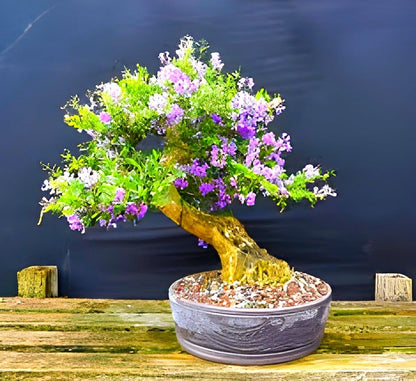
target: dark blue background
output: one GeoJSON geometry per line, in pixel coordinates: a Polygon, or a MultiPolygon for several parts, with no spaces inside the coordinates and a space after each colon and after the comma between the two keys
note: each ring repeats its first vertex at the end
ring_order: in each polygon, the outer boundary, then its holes
{"type": "Polygon", "coordinates": [[[257,88],[265,87],[271,92],[280,92],[286,100],[287,111],[278,119],[278,129],[291,134],[294,150],[288,158],[289,165],[296,170],[310,161],[338,171],[333,183],[340,196],[320,204],[313,210],[301,205],[282,214],[268,200],[259,200],[257,207],[235,210],[256,240],[273,254],[283,257],[296,268],[320,276],[333,286],[335,299],[371,299],[374,295],[374,272],[400,272],[416,278],[415,181],[416,157],[414,147],[416,135],[414,97],[416,93],[416,1],[289,0],[151,0],[65,0],[1,0],[0,6],[0,123],[2,133],[0,141],[1,185],[0,254],[0,295],[16,295],[16,271],[29,265],[56,264],[60,269],[60,294],[75,297],[166,298],[169,283],[183,275],[220,266],[215,251],[198,248],[195,239],[158,213],[150,214],[139,226],[123,225],[116,231],[107,232],[94,228],[82,236],[68,230],[65,221],[48,216],[40,227],[36,226],[39,211],[40,187],[45,176],[39,165],[40,161],[57,163],[64,147],[74,148],[83,137],[64,125],[61,107],[70,97],[118,75],[124,67],[133,68],[138,61],[154,73],[158,66],[157,53],[167,50],[174,51],[180,37],[187,34],[208,40],[213,50],[220,51],[227,71],[241,67],[244,75],[254,76],[257,88]]]}

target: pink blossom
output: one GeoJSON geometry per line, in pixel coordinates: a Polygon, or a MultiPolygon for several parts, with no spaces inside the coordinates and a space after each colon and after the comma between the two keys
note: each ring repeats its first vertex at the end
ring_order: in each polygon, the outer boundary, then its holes
{"type": "Polygon", "coordinates": [[[109,124],[110,123],[112,119],[110,114],[107,112],[102,112],[99,114],[99,118],[101,122],[105,124],[109,124]]]}

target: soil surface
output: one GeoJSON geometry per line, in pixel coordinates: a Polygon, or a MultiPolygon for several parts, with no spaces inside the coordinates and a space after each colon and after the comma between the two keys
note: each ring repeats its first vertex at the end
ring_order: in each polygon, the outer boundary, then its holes
{"type": "Polygon", "coordinates": [[[221,279],[221,275],[220,271],[195,274],[185,277],[178,282],[173,289],[177,297],[183,300],[217,306],[240,308],[277,308],[299,306],[316,300],[327,294],[330,290],[329,286],[322,280],[305,273],[295,271],[291,279],[283,285],[271,287],[271,286],[264,287],[249,285],[244,285],[237,282],[230,284],[223,283],[221,279]]]}

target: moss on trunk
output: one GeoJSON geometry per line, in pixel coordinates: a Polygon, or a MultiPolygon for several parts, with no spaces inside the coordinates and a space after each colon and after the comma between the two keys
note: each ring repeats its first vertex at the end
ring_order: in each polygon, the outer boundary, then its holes
{"type": "Polygon", "coordinates": [[[232,216],[220,216],[208,214],[198,210],[182,200],[176,188],[172,187],[169,194],[169,202],[158,209],[185,230],[213,246],[218,253],[221,261],[223,281],[229,283],[236,281],[243,283],[266,285],[273,285],[285,283],[292,277],[292,270],[286,262],[272,256],[264,249],[260,248],[257,244],[248,234],[239,220],[232,216]]]}

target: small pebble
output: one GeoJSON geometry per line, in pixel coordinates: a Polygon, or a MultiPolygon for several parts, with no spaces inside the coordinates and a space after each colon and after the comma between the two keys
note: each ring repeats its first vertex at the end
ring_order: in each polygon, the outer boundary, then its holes
{"type": "Polygon", "coordinates": [[[222,282],[218,271],[211,273],[203,273],[185,277],[176,286],[175,290],[178,297],[182,299],[205,304],[238,308],[278,308],[296,306],[311,302],[320,298],[328,293],[329,289],[327,284],[318,278],[312,276],[301,272],[295,272],[290,280],[283,285],[272,287],[268,286],[264,287],[248,285],[243,285],[236,282],[230,285],[222,282]],[[201,291],[201,285],[207,284],[206,289],[201,291]],[[210,281],[207,283],[207,274],[210,274],[210,281]]]}

